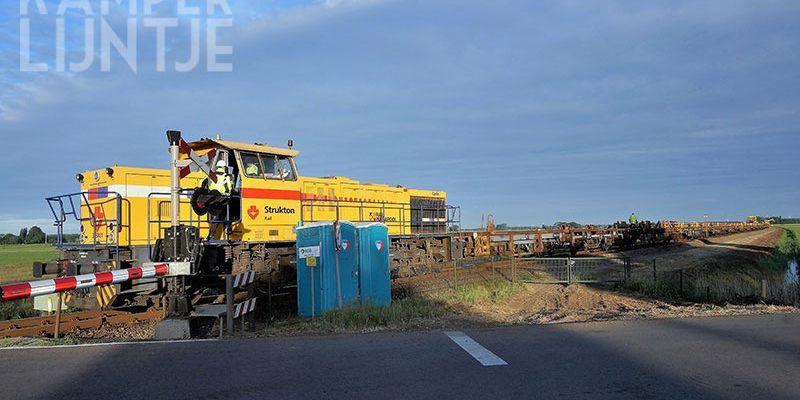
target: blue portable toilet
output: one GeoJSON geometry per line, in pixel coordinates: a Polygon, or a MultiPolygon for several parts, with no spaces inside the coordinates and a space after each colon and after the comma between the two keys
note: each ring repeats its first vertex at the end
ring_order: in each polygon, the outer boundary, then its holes
{"type": "Polygon", "coordinates": [[[357,224],[359,279],[361,303],[365,305],[386,306],[391,305],[391,293],[389,245],[388,227],[381,223],[368,223],[366,224],[357,224]]]}
{"type": "Polygon", "coordinates": [[[317,317],[326,311],[349,305],[358,303],[358,269],[356,249],[356,228],[352,223],[345,221],[319,222],[296,227],[298,315],[306,317],[317,317]]]}

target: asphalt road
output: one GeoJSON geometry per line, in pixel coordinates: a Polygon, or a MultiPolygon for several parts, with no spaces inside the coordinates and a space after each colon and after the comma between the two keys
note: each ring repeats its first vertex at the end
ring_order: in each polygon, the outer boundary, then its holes
{"type": "Polygon", "coordinates": [[[712,399],[716,398],[769,399],[800,399],[800,314],[786,315],[616,322],[502,328],[464,331],[468,336],[509,364],[485,367],[443,332],[391,333],[325,337],[284,338],[39,349],[0,350],[0,399],[93,398],[118,399],[249,399],[400,398],[405,399],[616,398],[712,399]]]}

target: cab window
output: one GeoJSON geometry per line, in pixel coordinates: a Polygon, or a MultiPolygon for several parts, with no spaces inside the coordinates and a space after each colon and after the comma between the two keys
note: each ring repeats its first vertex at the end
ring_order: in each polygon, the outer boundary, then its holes
{"type": "Polygon", "coordinates": [[[276,167],[275,156],[264,154],[260,154],[264,167],[264,177],[268,179],[281,179],[276,173],[276,167]]]}
{"type": "Polygon", "coordinates": [[[262,160],[265,171],[265,176],[267,179],[296,180],[296,178],[292,163],[290,158],[285,156],[270,155],[262,154],[262,160]]]}
{"type": "Polygon", "coordinates": [[[292,163],[290,157],[280,156],[276,156],[276,172],[278,173],[278,177],[283,180],[294,180],[296,179],[292,163]]]}
{"type": "Polygon", "coordinates": [[[259,153],[249,153],[241,152],[240,156],[245,175],[252,178],[272,179],[281,180],[296,180],[296,176],[291,159],[290,157],[267,154],[259,153]]]}

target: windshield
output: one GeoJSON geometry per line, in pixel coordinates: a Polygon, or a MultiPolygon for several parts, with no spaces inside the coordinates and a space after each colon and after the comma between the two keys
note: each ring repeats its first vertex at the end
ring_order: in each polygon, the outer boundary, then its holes
{"type": "Polygon", "coordinates": [[[241,152],[241,159],[244,172],[247,177],[256,178],[290,180],[296,180],[296,176],[291,157],[257,153],[249,153],[241,152]]]}

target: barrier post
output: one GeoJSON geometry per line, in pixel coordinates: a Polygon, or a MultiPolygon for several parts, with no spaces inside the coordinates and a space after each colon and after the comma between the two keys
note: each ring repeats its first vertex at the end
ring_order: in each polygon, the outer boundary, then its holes
{"type": "Polygon", "coordinates": [[[271,322],[272,316],[272,273],[269,274],[268,285],[268,323],[271,322]]]}
{"type": "Polygon", "coordinates": [[[231,337],[234,333],[234,301],[235,299],[233,287],[233,275],[229,274],[225,276],[226,292],[226,322],[228,334],[231,337]]]}
{"type": "Polygon", "coordinates": [[[54,338],[57,339],[59,338],[60,328],[60,323],[62,303],[62,294],[58,293],[56,297],[55,323],[54,328],[54,338]]]}
{"type": "Polygon", "coordinates": [[[457,267],[455,259],[453,262],[453,269],[454,273],[453,275],[454,279],[453,286],[454,290],[457,290],[457,267]]]}
{"type": "MultiPolygon", "coordinates": [[[[254,298],[256,294],[255,291],[256,285],[258,281],[259,280],[255,279],[254,282],[249,285],[248,290],[248,299],[250,299],[254,298]]],[[[251,314],[249,319],[250,323],[250,331],[252,332],[256,332],[256,316],[255,312],[251,312],[250,314],[251,314]]]]}

